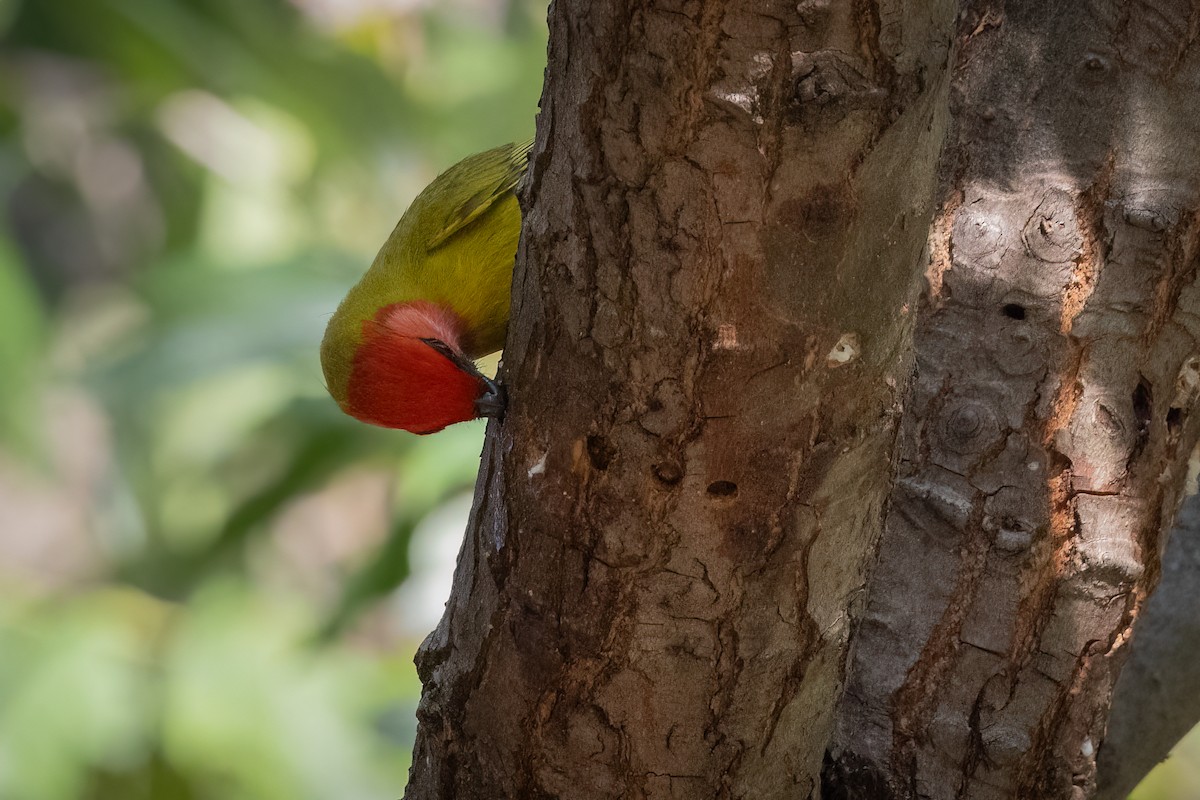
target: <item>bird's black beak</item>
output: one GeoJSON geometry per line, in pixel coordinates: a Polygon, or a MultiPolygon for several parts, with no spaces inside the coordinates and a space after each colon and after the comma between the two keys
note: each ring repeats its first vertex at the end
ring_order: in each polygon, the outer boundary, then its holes
{"type": "Polygon", "coordinates": [[[482,380],[485,386],[485,390],[475,402],[476,413],[480,417],[493,417],[502,420],[506,409],[506,394],[502,385],[491,379],[481,375],[482,380]]]}
{"type": "Polygon", "coordinates": [[[475,401],[476,414],[480,417],[494,417],[502,420],[506,407],[506,395],[501,385],[481,373],[472,361],[439,339],[421,339],[426,344],[447,358],[460,369],[478,378],[484,385],[484,391],[475,401]]]}

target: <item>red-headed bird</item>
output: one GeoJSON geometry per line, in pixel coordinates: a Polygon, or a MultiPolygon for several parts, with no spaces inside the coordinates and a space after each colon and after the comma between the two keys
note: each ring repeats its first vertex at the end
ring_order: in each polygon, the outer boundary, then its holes
{"type": "Polygon", "coordinates": [[[502,348],[509,314],[511,281],[521,222],[515,188],[524,172],[532,142],[506,145],[466,158],[439,175],[411,204],[360,281],[351,289],[329,321],[321,347],[322,365],[329,392],[347,414],[372,424],[424,434],[436,432],[453,423],[501,414],[504,401],[498,386],[475,367],[474,360],[502,348]]]}

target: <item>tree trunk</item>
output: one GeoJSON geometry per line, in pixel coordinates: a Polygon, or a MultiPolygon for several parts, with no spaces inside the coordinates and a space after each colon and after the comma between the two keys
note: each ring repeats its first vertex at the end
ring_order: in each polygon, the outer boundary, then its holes
{"type": "Polygon", "coordinates": [[[841,700],[834,749],[835,784],[884,787],[897,797],[1046,798],[1090,796],[1114,679],[1140,605],[1158,577],[1163,534],[1174,514],[1196,432],[1198,301],[1194,281],[1200,242],[1197,190],[1200,165],[1197,48],[1189,49],[1200,30],[1200,5],[1161,2],[1091,2],[983,4],[963,19],[951,100],[955,123],[942,158],[951,177],[931,232],[930,285],[916,333],[917,379],[906,402],[894,486],[866,612],[857,630],[847,691],[841,700]]]}
{"type": "Polygon", "coordinates": [[[1192,279],[1199,247],[1196,122],[1181,111],[1199,95],[1192,41],[1200,30],[1200,13],[1179,0],[1120,15],[1101,2],[979,4],[746,0],[556,0],[550,11],[550,54],[504,362],[511,412],[491,431],[448,611],[417,657],[424,688],[408,798],[524,798],[1087,797],[1122,643],[1151,584],[1197,426],[1189,413],[1198,387],[1192,279]]]}

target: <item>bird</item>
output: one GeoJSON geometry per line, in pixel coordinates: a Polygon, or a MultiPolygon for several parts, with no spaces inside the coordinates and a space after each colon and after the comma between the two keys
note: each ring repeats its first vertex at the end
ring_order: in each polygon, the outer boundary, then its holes
{"type": "Polygon", "coordinates": [[[465,158],[438,176],[411,202],[362,278],[351,288],[328,322],[319,351],[328,392],[344,412],[365,423],[422,434],[435,433],[452,424],[482,417],[502,416],[506,402],[502,387],[480,372],[473,361],[502,348],[510,310],[511,281],[521,225],[521,212],[515,191],[527,165],[532,142],[506,144],[465,158]]]}

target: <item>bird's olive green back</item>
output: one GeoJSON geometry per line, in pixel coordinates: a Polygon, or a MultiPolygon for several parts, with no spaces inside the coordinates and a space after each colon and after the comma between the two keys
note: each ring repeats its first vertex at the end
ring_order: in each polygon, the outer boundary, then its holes
{"type": "Polygon", "coordinates": [[[401,218],[363,278],[350,290],[327,326],[320,356],[329,390],[338,401],[343,403],[354,353],[361,341],[363,321],[372,318],[383,306],[420,299],[442,304],[456,312],[465,322],[467,332],[461,346],[472,359],[502,348],[508,318],[513,264],[519,238],[521,219],[515,189],[526,167],[531,141],[499,147],[464,159],[443,173],[421,192],[401,218]]]}

